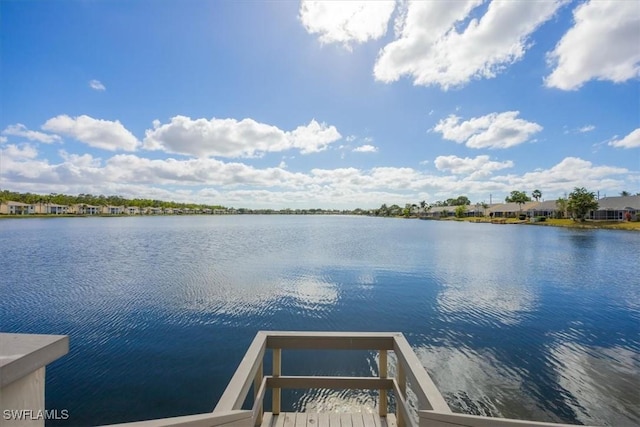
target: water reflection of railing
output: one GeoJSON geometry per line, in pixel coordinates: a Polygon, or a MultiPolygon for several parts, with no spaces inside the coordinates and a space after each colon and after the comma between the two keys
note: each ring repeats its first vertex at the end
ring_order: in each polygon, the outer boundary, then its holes
{"type": "Polygon", "coordinates": [[[379,402],[379,417],[386,417],[388,410],[388,392],[393,391],[396,404],[396,418],[399,426],[413,425],[415,418],[407,402],[407,384],[417,397],[417,410],[433,410],[443,413],[451,413],[450,409],[402,334],[397,333],[309,332],[258,332],[215,409],[214,413],[240,410],[252,386],[254,393],[254,403],[251,411],[255,426],[261,424],[264,413],[263,402],[267,389],[272,389],[272,406],[270,415],[279,415],[281,410],[281,389],[309,389],[314,388],[339,389],[378,390],[379,402]],[[291,349],[302,350],[374,350],[379,352],[378,377],[293,376],[284,376],[281,369],[282,351],[291,349]],[[268,348],[272,351],[272,375],[264,375],[264,357],[268,348]],[[395,378],[388,377],[389,351],[393,351],[396,357],[395,378]]]}

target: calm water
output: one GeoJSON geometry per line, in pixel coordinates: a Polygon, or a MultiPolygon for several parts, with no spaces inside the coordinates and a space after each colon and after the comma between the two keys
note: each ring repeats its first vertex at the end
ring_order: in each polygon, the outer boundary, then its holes
{"type": "MultiPolygon", "coordinates": [[[[610,425],[640,424],[640,234],[600,230],[578,231],[557,228],[350,217],[234,216],[218,217],[73,218],[0,221],[0,330],[71,335],[71,352],[47,369],[47,408],[68,409],[71,418],[60,425],[102,424],[204,412],[212,410],[257,330],[402,331],[453,409],[460,412],[548,421],[610,425]]],[[[284,373],[369,375],[376,363],[375,354],[284,352],[284,373]]],[[[286,408],[343,410],[355,402],[373,408],[376,400],[365,393],[298,391],[284,395],[286,408]]]]}

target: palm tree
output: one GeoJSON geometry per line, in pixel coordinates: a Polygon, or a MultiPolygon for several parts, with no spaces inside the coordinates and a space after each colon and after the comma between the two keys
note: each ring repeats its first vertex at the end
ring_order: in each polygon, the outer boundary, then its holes
{"type": "Polygon", "coordinates": [[[620,196],[626,197],[631,196],[631,193],[627,191],[622,191],[620,194],[620,196]]]}
{"type": "Polygon", "coordinates": [[[565,198],[558,198],[556,201],[556,206],[560,212],[561,214],[561,218],[565,218],[567,213],[568,204],[568,200],[565,198]]]}
{"type": "Polygon", "coordinates": [[[540,190],[537,189],[532,192],[532,196],[537,202],[542,196],[542,194],[540,190]]]}

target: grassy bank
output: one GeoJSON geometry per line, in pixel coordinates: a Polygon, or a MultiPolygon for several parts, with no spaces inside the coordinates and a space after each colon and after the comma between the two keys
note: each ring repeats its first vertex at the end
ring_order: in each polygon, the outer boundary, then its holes
{"type": "MultiPolygon", "coordinates": [[[[547,219],[542,222],[529,222],[528,220],[524,221],[514,218],[505,218],[505,224],[522,224],[536,226],[547,226],[571,228],[584,229],[606,229],[625,230],[640,231],[640,222],[616,221],[594,221],[588,220],[584,222],[580,222],[569,219],[547,219]]],[[[491,223],[491,219],[487,217],[474,218],[469,218],[460,219],[452,218],[446,220],[453,220],[473,222],[491,223]]]]}

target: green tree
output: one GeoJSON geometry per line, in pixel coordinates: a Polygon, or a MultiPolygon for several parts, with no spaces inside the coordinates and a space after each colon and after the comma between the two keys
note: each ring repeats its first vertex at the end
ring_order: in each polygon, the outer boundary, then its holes
{"type": "Polygon", "coordinates": [[[462,218],[466,216],[467,209],[466,205],[457,205],[455,209],[455,214],[456,218],[462,218]]]}
{"type": "Polygon", "coordinates": [[[537,189],[532,192],[532,196],[537,202],[542,196],[542,194],[540,190],[537,189]]]}
{"type": "Polygon", "coordinates": [[[469,206],[471,203],[470,199],[466,196],[458,196],[455,200],[455,205],[458,206],[464,205],[465,206],[469,206]]]}
{"type": "Polygon", "coordinates": [[[517,203],[519,206],[521,212],[522,210],[522,205],[527,202],[531,201],[531,198],[523,191],[512,191],[510,195],[506,197],[505,201],[508,203],[517,203]]]}
{"type": "Polygon", "coordinates": [[[586,216],[589,212],[598,208],[598,202],[594,193],[587,190],[583,187],[579,188],[577,187],[568,195],[568,211],[571,213],[574,220],[584,221],[586,216]]]}
{"type": "Polygon", "coordinates": [[[556,207],[558,208],[558,212],[557,217],[560,218],[565,218],[567,214],[568,206],[568,200],[565,198],[558,198],[556,201],[556,207]]]}
{"type": "Polygon", "coordinates": [[[620,194],[620,196],[626,197],[627,196],[631,196],[631,193],[627,191],[622,191],[620,194]]]}

